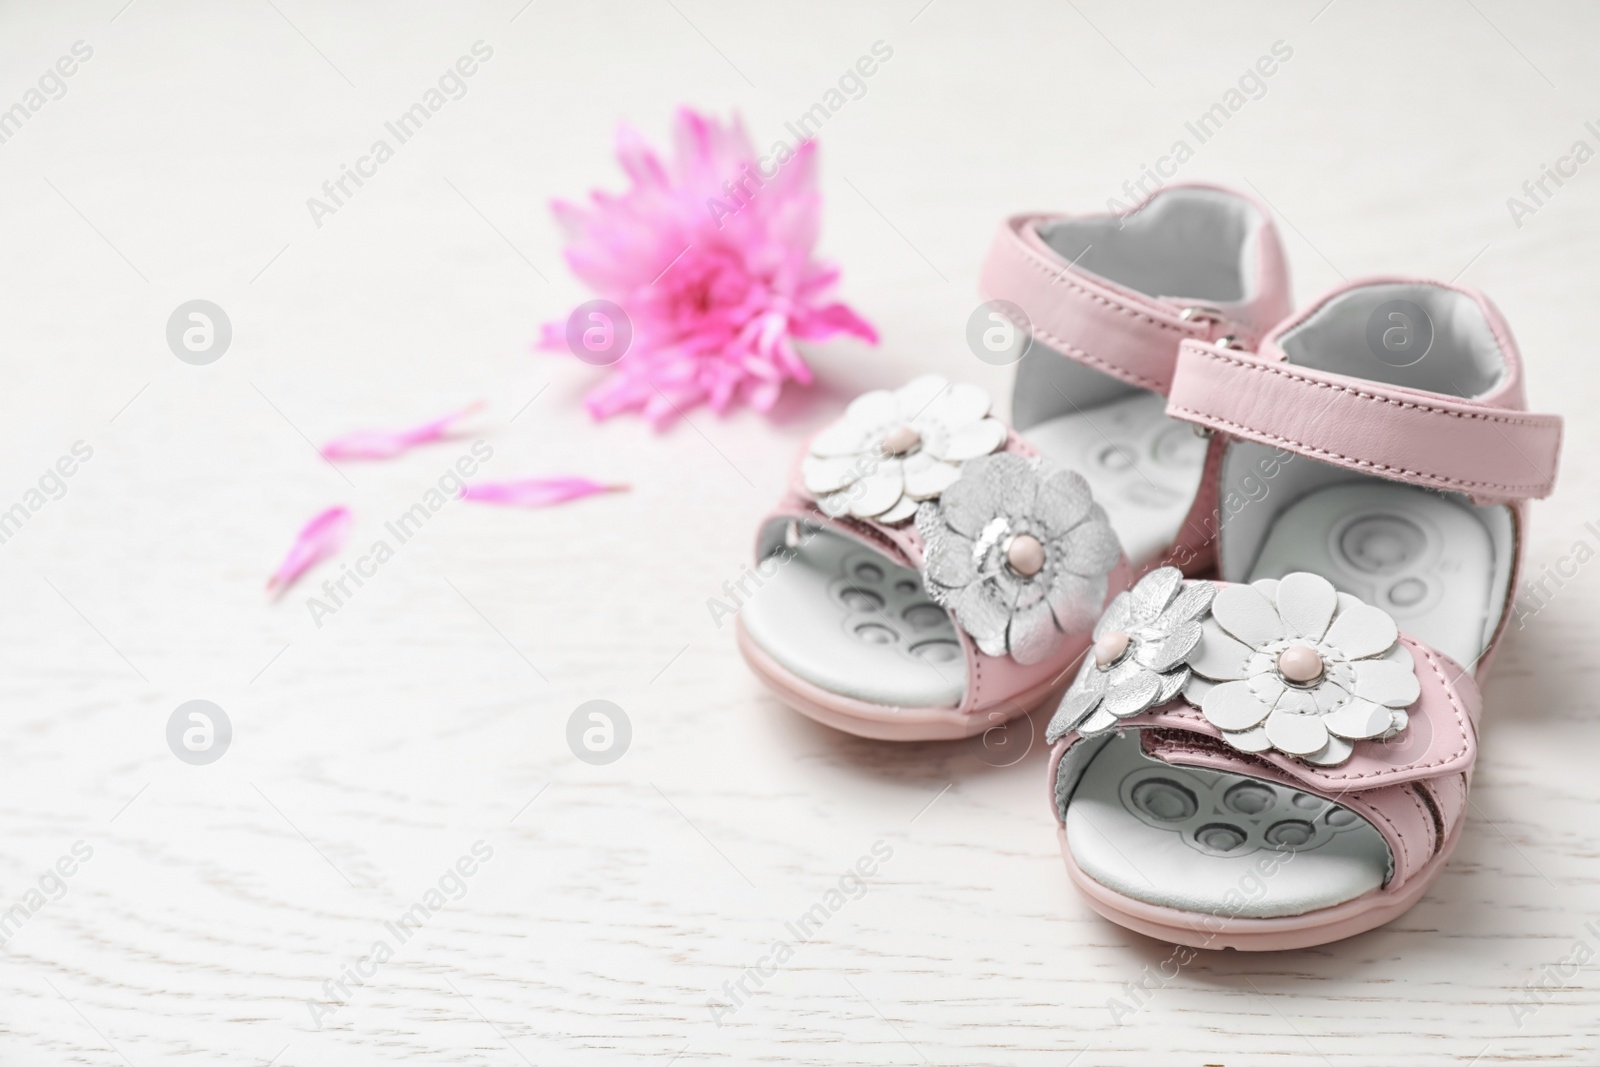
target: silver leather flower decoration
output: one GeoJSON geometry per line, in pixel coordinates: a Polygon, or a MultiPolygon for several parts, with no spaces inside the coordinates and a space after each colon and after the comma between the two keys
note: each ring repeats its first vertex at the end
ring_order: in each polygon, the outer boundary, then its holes
{"type": "Polygon", "coordinates": [[[858,396],[839,419],[813,438],[801,468],[804,485],[826,515],[848,515],[889,525],[911,519],[921,501],[935,498],[957,478],[962,462],[1001,449],[1007,438],[1006,424],[990,415],[991,401],[987,391],[970,383],[952,384],[939,375],[922,375],[894,391],[876,390],[858,396]]]}
{"type": "Polygon", "coordinates": [[[1186,659],[1201,639],[1201,621],[1215,594],[1215,585],[1205,581],[1184,581],[1178,568],[1164,566],[1145,575],[1137,584],[1114,599],[1093,630],[1094,641],[1075,680],[1047,728],[1046,739],[1052,743],[1075,728],[1087,736],[1113,729],[1121,720],[1176,698],[1191,676],[1186,659]]]}
{"type": "Polygon", "coordinates": [[[1340,765],[1352,755],[1354,740],[1392,738],[1408,725],[1407,707],[1421,696],[1412,653],[1398,642],[1398,627],[1387,613],[1335,588],[1327,579],[1309,572],[1294,572],[1279,580],[1263,580],[1219,589],[1203,626],[1201,639],[1187,659],[1193,674],[1184,694],[1238,751],[1258,753],[1274,749],[1319,765],[1340,765]]]}
{"type": "Polygon", "coordinates": [[[957,479],[938,500],[920,505],[915,522],[924,543],[924,581],[931,597],[954,614],[957,622],[984,653],[993,656],[1009,655],[1023,665],[1042,662],[1060,650],[1065,634],[1089,628],[1106,595],[1109,574],[1121,556],[1120,544],[1083,478],[1073,471],[1043,469],[1016,453],[1000,453],[966,460],[957,479]]]}

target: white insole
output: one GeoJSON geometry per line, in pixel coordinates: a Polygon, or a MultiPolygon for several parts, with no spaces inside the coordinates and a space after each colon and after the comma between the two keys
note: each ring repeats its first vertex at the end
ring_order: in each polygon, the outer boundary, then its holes
{"type": "Polygon", "coordinates": [[[1066,810],[1066,832],[1075,862],[1096,881],[1135,899],[1195,912],[1255,917],[1298,914],[1339,903],[1383,885],[1388,869],[1388,846],[1368,822],[1339,805],[1280,785],[1204,769],[1175,767],[1143,756],[1138,730],[1110,739],[1088,766],[1066,810]]]}
{"type": "Polygon", "coordinates": [[[1474,662],[1484,646],[1494,594],[1494,550],[1490,533],[1473,513],[1450,497],[1421,488],[1364,479],[1314,491],[1287,508],[1268,531],[1249,579],[1278,578],[1297,570],[1325,576],[1335,587],[1391,614],[1400,629],[1464,664],[1474,662]]]}
{"type": "Polygon", "coordinates": [[[769,655],[802,678],[828,691],[877,704],[913,708],[958,706],[966,688],[966,664],[949,614],[927,597],[918,572],[898,566],[854,541],[823,529],[798,546],[786,564],[771,556],[762,567],[778,569],[743,605],[740,616],[748,636],[769,655]]]}
{"type": "MultiPolygon", "coordinates": [[[[1144,757],[1136,730],[1108,741],[1083,773],[1066,810],[1067,837],[1075,860],[1093,879],[1139,900],[1192,911],[1249,917],[1298,914],[1346,901],[1383,884],[1389,871],[1389,850],[1376,829],[1355,814],[1323,802],[1315,814],[1296,811],[1316,798],[1251,778],[1194,768],[1179,768],[1144,757]],[[1289,862],[1264,850],[1274,847],[1274,827],[1284,824],[1275,836],[1305,837],[1288,843],[1294,853],[1289,862]]],[[[1301,569],[1325,576],[1338,588],[1391,613],[1401,629],[1464,663],[1472,662],[1482,649],[1493,596],[1493,549],[1490,534],[1468,509],[1441,494],[1387,482],[1359,481],[1316,490],[1284,510],[1268,532],[1249,579],[1278,578],[1301,569]]]]}
{"type": "Polygon", "coordinates": [[[1208,447],[1189,424],[1166,417],[1164,397],[1142,390],[1126,397],[1030,426],[1025,435],[1049,460],[1084,475],[1135,568],[1150,563],[1174,541],[1197,493],[1208,447]]]}

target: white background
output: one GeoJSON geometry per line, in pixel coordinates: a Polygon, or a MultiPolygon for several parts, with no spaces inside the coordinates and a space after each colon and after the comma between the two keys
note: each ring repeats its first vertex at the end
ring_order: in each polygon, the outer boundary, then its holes
{"type": "Polygon", "coordinates": [[[1537,509],[1527,557],[1534,576],[1596,534],[1594,294],[1600,163],[1590,163],[1518,227],[1505,202],[1600,120],[1593,5],[1349,0],[1241,4],[799,3],[317,4],[306,0],[8,3],[0,14],[0,107],[10,106],[79,39],[94,55],[0,152],[0,510],[81,439],[94,456],[0,551],[0,901],[8,908],[80,839],[94,854],[6,943],[0,963],[0,1063],[691,1063],[1386,1064],[1594,1063],[1600,983],[1593,966],[1552,978],[1543,1008],[1519,1020],[1510,1006],[1580,939],[1600,950],[1595,805],[1596,568],[1584,567],[1507,642],[1488,687],[1483,749],[1465,834],[1448,870],[1417,908],[1382,930],[1313,951],[1206,955],[1117,1017],[1107,1005],[1171,950],[1098,919],[1071,891],[1057,853],[1039,744],[1015,765],[978,743],[892,746],[838,736],[781,708],[750,676],[705,603],[739,573],[796,444],[854,393],[931,369],[1005,390],[1007,374],[973,359],[962,339],[982,252],[1007,212],[1100,209],[1280,39],[1294,55],[1181,173],[1252,186],[1279,211],[1300,301],[1346,277],[1399,270],[1479,285],[1505,310],[1528,358],[1532,403],[1569,418],[1561,490],[1537,509]],[[823,253],[844,264],[844,296],[883,330],[880,348],[840,342],[812,353],[823,384],[787,397],[776,419],[704,412],[660,436],[630,416],[596,426],[578,406],[601,372],[528,349],[538,327],[585,297],[563,264],[548,199],[623,185],[610,148],[621,118],[660,140],[678,103],[744,116],[764,147],[879,39],[895,54],[822,132],[823,253]],[[483,478],[570,474],[632,483],[634,491],[537,513],[451,504],[320,629],[303,599],[337,564],[274,604],[261,587],[302,521],[337,502],[357,513],[350,560],[480,436],[495,449],[483,478]],[[494,55],[454,100],[319,229],[304,204],[480,39],[494,55]],[[876,878],[720,1027],[707,1006],[878,840],[894,851],[876,878]],[[495,851],[467,886],[317,1029],[309,1005],[479,839],[495,851]],[[470,436],[386,463],[328,466],[310,445],[356,428],[418,422],[480,397],[492,403],[470,436]],[[609,767],[580,763],[564,738],[569,713],[594,697],[620,703],[634,725],[631,750],[609,767]],[[166,317],[195,297],[225,308],[235,339],[220,362],[189,367],[166,348],[166,317]],[[167,717],[194,697],[225,707],[236,735],[222,760],[192,768],[167,749],[167,717]]]}

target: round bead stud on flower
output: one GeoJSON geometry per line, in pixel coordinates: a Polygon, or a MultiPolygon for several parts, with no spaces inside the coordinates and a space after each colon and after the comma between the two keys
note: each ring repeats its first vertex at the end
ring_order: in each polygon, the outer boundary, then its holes
{"type": "Polygon", "coordinates": [[[909,423],[897,426],[884,436],[880,443],[880,449],[886,455],[902,458],[918,450],[922,444],[921,432],[909,423]]]}
{"type": "Polygon", "coordinates": [[[1403,709],[1417,700],[1420,690],[1411,653],[1399,643],[1397,626],[1388,614],[1336,589],[1324,577],[1299,571],[1283,578],[1227,587],[1217,592],[1199,642],[1187,661],[1194,674],[1184,693],[1234,748],[1251,753],[1276,749],[1320,765],[1342,764],[1352,753],[1354,740],[1392,737],[1405,727],[1408,716],[1403,709]]]}
{"type": "Polygon", "coordinates": [[[1039,472],[1031,461],[1011,452],[969,459],[938,501],[923,504],[916,514],[917,528],[925,543],[924,581],[931,598],[952,611],[957,621],[987,656],[1009,655],[1024,666],[1044,661],[1060,648],[1066,634],[1084,631],[1106,598],[1109,574],[1121,557],[1121,546],[1081,475],[1069,471],[1039,472]]]}
{"type": "Polygon", "coordinates": [[[1074,683],[1046,730],[1050,743],[1075,728],[1086,734],[1108,731],[1121,720],[1176,698],[1191,676],[1185,660],[1202,636],[1199,619],[1210,605],[1216,588],[1206,581],[1184,582],[1180,571],[1169,566],[1148,573],[1135,586],[1114,599],[1093,631],[1094,642],[1074,683]]]}
{"type": "Polygon", "coordinates": [[[1279,654],[1277,662],[1278,672],[1288,684],[1303,688],[1313,684],[1320,680],[1325,671],[1325,666],[1320,656],[1312,647],[1302,644],[1292,644],[1279,654]]]}
{"type": "Polygon", "coordinates": [[[1023,533],[1008,538],[1004,547],[1006,562],[1012,572],[1023,578],[1033,578],[1042,570],[1045,560],[1044,547],[1038,539],[1030,534],[1023,533]]]}
{"type": "Polygon", "coordinates": [[[935,498],[955,481],[964,462],[1000,449],[1008,436],[1004,423],[990,416],[991,400],[984,390],[968,383],[952,384],[938,375],[925,375],[892,392],[883,389],[862,394],[848,406],[843,417],[819,433],[810,444],[800,472],[807,492],[815,497],[821,510],[829,516],[847,515],[892,524],[911,518],[920,502],[935,498]]]}

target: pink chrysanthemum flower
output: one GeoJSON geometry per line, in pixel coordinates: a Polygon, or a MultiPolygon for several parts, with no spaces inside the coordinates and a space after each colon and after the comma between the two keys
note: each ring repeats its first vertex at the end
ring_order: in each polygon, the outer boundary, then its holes
{"type": "MultiPolygon", "coordinates": [[[[794,342],[824,340],[843,332],[876,344],[876,330],[846,305],[824,300],[840,275],[836,266],[812,259],[820,215],[814,141],[778,146],[760,161],[739,118],[726,127],[684,107],[674,124],[675,158],[665,161],[630,126],[618,129],[618,158],[632,185],[621,197],[594,190],[590,207],[555,201],[553,209],[569,238],[565,256],[572,270],[600,296],[621,306],[632,324],[632,342],[610,379],[588,395],[585,405],[597,419],[636,409],[660,428],[686,410],[704,402],[720,413],[742,400],[765,412],[775,404],[786,382],[810,383],[812,375],[794,342]]],[[[565,321],[545,324],[540,347],[558,349],[567,347],[565,321]]]]}

